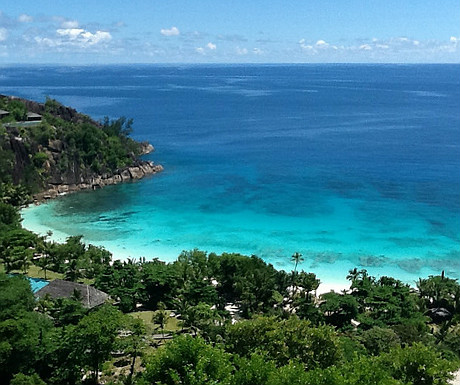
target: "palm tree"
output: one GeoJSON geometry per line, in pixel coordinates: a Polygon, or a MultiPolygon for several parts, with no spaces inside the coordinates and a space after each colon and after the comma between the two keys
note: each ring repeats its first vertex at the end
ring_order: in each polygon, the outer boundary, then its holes
{"type": "Polygon", "coordinates": [[[48,254],[45,254],[41,256],[41,257],[36,263],[44,272],[44,279],[47,280],[47,272],[51,266],[51,262],[50,257],[48,254]]]}
{"type": "Polygon", "coordinates": [[[295,252],[291,257],[291,261],[293,261],[295,263],[294,272],[296,272],[297,266],[298,264],[303,262],[304,260],[303,256],[299,252],[295,252]]]}
{"type": "Polygon", "coordinates": [[[161,330],[161,333],[164,340],[164,329],[167,322],[170,317],[169,316],[168,312],[166,311],[166,307],[164,303],[163,302],[159,302],[157,306],[158,310],[155,313],[152,318],[152,322],[159,325],[161,330]]]}
{"type": "Polygon", "coordinates": [[[297,272],[297,268],[298,264],[304,261],[303,255],[298,252],[295,252],[291,257],[291,262],[292,260],[295,264],[294,269],[291,273],[292,284],[294,289],[292,294],[295,296],[297,292],[298,280],[299,277],[297,272]]]}

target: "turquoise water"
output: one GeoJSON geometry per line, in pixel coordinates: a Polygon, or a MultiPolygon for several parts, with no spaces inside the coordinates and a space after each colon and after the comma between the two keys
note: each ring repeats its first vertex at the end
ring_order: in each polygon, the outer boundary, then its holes
{"type": "Polygon", "coordinates": [[[32,292],[35,293],[37,292],[49,284],[49,281],[43,280],[44,279],[34,278],[28,277],[29,282],[31,286],[32,292]]]}
{"type": "Polygon", "coordinates": [[[146,157],[164,165],[165,170],[162,174],[137,182],[66,196],[44,205],[23,210],[24,226],[44,233],[51,228],[57,238],[82,233],[87,242],[103,245],[113,252],[116,258],[145,257],[172,261],[183,250],[198,248],[211,252],[235,252],[258,255],[278,268],[293,269],[290,257],[296,250],[306,256],[302,268],[316,272],[324,282],[343,282],[348,270],[354,267],[365,268],[376,276],[392,275],[407,282],[443,271],[457,279],[460,275],[460,65],[410,66],[308,65],[304,66],[207,66],[157,67],[153,66],[61,68],[55,70],[8,69],[0,83],[0,90],[5,93],[14,87],[18,95],[43,99],[42,95],[50,95],[95,117],[127,115],[135,119],[135,138],[152,141],[158,151],[146,157]]]}

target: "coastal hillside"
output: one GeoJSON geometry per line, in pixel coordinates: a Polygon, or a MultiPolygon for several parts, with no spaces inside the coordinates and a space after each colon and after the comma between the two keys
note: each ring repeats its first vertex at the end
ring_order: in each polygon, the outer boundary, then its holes
{"type": "Polygon", "coordinates": [[[132,179],[138,179],[162,170],[161,166],[148,161],[140,160],[139,156],[153,151],[153,147],[147,143],[139,143],[129,137],[132,130],[132,121],[123,117],[116,120],[105,119],[99,123],[89,117],[61,104],[55,100],[47,99],[44,104],[9,96],[0,95],[0,182],[3,191],[2,196],[6,195],[6,190],[14,190],[13,204],[22,204],[20,196],[32,195],[37,200],[52,198],[59,194],[82,189],[94,189],[132,179]]]}

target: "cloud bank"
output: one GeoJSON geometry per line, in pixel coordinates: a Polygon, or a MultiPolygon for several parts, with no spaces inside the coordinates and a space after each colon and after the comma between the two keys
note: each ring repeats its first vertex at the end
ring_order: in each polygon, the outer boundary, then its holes
{"type": "Polygon", "coordinates": [[[168,29],[161,29],[160,31],[161,35],[169,37],[172,36],[176,36],[180,35],[180,32],[178,28],[174,26],[172,28],[168,29]]]}

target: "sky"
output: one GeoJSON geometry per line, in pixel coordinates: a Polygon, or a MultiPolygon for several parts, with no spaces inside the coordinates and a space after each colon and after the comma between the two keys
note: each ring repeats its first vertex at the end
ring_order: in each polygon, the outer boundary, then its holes
{"type": "Polygon", "coordinates": [[[0,64],[73,64],[152,63],[397,63],[460,63],[460,0],[269,0],[134,0],[130,1],[108,0],[5,0],[0,3],[0,64]]]}

